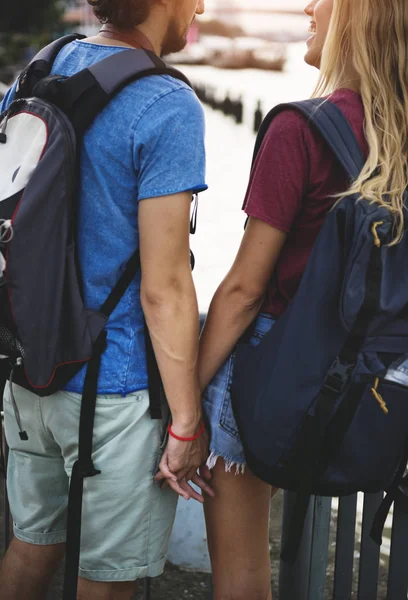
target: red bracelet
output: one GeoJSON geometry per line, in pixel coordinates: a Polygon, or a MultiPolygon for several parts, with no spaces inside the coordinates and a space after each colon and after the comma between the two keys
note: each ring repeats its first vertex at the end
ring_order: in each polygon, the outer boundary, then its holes
{"type": "Polygon", "coordinates": [[[203,434],[205,427],[204,421],[203,421],[198,432],[195,436],[191,437],[181,437],[175,434],[172,430],[172,424],[169,424],[168,428],[168,432],[170,436],[179,441],[186,442],[191,442],[196,440],[203,434]]]}

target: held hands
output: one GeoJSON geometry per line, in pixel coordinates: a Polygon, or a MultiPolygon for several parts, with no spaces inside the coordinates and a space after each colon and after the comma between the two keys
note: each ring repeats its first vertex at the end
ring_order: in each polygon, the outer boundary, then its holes
{"type": "Polygon", "coordinates": [[[155,481],[164,481],[163,486],[167,485],[173,489],[179,495],[187,500],[192,498],[203,504],[204,500],[203,495],[198,493],[194,489],[189,483],[190,481],[197,485],[202,491],[213,497],[214,495],[213,489],[205,482],[211,479],[211,474],[209,469],[205,465],[208,455],[208,433],[203,429],[201,434],[192,441],[181,441],[172,436],[174,435],[178,436],[178,430],[173,424],[167,445],[159,466],[159,471],[155,478],[155,481]],[[197,472],[200,468],[200,474],[197,472]]]}

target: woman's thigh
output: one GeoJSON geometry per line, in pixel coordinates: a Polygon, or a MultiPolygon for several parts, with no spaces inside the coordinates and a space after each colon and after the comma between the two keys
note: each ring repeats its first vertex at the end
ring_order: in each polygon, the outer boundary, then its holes
{"type": "Polygon", "coordinates": [[[246,468],[245,473],[237,475],[226,471],[221,459],[214,468],[212,483],[216,497],[206,499],[205,506],[208,540],[211,558],[215,592],[215,600],[226,598],[233,600],[239,600],[246,597],[252,600],[269,600],[270,592],[269,518],[272,488],[256,477],[246,468]]]}

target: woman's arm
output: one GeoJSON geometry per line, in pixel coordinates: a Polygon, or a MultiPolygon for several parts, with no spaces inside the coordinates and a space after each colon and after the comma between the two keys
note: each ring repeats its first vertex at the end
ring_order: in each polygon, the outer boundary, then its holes
{"type": "Polygon", "coordinates": [[[204,390],[232,351],[241,336],[256,317],[261,307],[266,290],[282,248],[286,240],[287,234],[256,218],[250,217],[237,257],[231,269],[219,287],[212,301],[201,339],[199,357],[199,372],[200,388],[204,390]]]}
{"type": "Polygon", "coordinates": [[[252,170],[244,205],[245,212],[250,217],[238,255],[230,271],[215,294],[201,339],[199,358],[199,377],[201,390],[205,389],[234,348],[239,339],[258,314],[269,282],[275,269],[278,258],[296,219],[302,208],[309,184],[310,164],[309,150],[310,142],[306,142],[306,136],[311,133],[306,119],[295,110],[285,110],[274,119],[268,130],[252,170]]]}

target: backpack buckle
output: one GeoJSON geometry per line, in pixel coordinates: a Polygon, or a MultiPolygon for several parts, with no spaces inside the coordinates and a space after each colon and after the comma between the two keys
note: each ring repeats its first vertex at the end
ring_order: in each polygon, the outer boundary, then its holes
{"type": "Polygon", "coordinates": [[[342,393],[348,382],[350,374],[354,367],[354,363],[348,364],[342,363],[339,357],[336,357],[325,379],[323,389],[334,393],[338,395],[342,393]]]}

